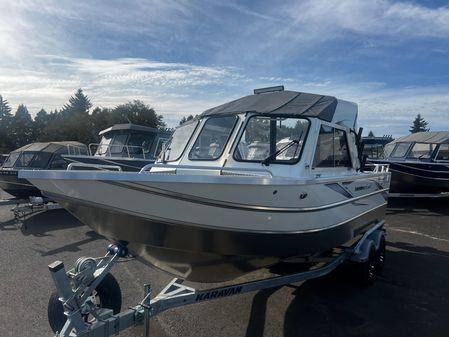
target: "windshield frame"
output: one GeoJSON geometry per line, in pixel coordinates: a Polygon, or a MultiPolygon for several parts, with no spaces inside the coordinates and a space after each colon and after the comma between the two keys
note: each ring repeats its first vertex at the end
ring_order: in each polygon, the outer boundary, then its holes
{"type": "Polygon", "coordinates": [[[177,161],[181,158],[182,158],[186,150],[191,142],[194,135],[195,135],[201,120],[197,119],[199,120],[195,120],[183,124],[177,128],[175,130],[171,136],[165,144],[165,149],[163,149],[160,153],[160,160],[165,163],[166,162],[173,162],[177,161]],[[178,129],[179,129],[190,125],[194,123],[196,124],[187,141],[185,144],[183,149],[179,156],[175,159],[171,159],[169,160],[165,159],[165,155],[169,148],[172,142],[173,138],[173,137],[178,129]]]}
{"type": "Polygon", "coordinates": [[[262,163],[266,158],[255,160],[248,160],[237,158],[236,154],[238,150],[238,147],[244,135],[246,130],[249,123],[252,118],[262,117],[273,118],[287,118],[307,120],[308,124],[305,134],[302,137],[303,142],[302,142],[300,151],[297,158],[294,160],[278,160],[274,159],[269,161],[269,165],[270,164],[295,165],[301,160],[310,130],[312,124],[311,119],[307,117],[289,114],[252,114],[247,116],[243,126],[240,133],[234,142],[232,158],[237,162],[248,163],[262,163]]]}

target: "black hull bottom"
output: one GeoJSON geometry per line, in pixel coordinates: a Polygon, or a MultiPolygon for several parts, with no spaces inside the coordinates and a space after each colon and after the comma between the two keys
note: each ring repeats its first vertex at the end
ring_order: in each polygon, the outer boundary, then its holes
{"type": "Polygon", "coordinates": [[[346,243],[364,232],[384,217],[386,205],[382,205],[347,222],[317,231],[300,233],[271,233],[228,230],[216,230],[188,224],[174,224],[121,212],[98,205],[88,204],[61,196],[48,194],[71,213],[99,233],[114,242],[121,240],[128,242],[128,247],[131,252],[152,265],[183,279],[199,282],[217,282],[230,280],[254,270],[272,265],[284,259],[296,256],[305,256],[326,251],[346,243]]]}
{"type": "Polygon", "coordinates": [[[442,193],[449,192],[449,179],[438,179],[430,177],[419,176],[395,170],[391,169],[392,177],[391,175],[390,193],[402,193],[425,194],[442,193]]]}
{"type": "Polygon", "coordinates": [[[42,196],[41,192],[33,185],[28,181],[24,179],[18,179],[17,174],[5,173],[0,171],[0,188],[9,194],[14,196],[17,198],[27,198],[31,196],[35,196],[37,197],[42,196]]]}

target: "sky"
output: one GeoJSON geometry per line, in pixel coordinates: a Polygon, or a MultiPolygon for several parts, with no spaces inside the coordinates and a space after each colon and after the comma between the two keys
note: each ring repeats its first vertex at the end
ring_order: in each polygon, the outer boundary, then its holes
{"type": "Polygon", "coordinates": [[[128,1],[110,0],[85,1],[61,0],[0,0],[0,93],[14,109],[20,104],[25,104],[33,115],[43,107],[48,111],[62,107],[78,88],[82,88],[95,106],[111,107],[136,99],[142,100],[163,115],[168,126],[175,126],[183,116],[200,113],[206,109],[252,93],[254,88],[282,85],[287,89],[328,95],[356,102],[359,107],[359,125],[379,136],[389,133],[395,137],[407,134],[414,118],[419,113],[427,120],[432,131],[449,130],[449,1],[429,0],[400,1],[386,0],[277,0],[244,1],[226,0],[181,1],[169,0],[128,1]]]}

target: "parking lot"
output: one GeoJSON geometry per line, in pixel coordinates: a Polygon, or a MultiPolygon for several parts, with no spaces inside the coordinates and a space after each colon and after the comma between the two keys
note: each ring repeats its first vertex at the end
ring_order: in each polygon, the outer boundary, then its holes
{"type": "MultiPolygon", "coordinates": [[[[396,201],[390,203],[387,216],[387,260],[384,272],[378,278],[373,286],[365,288],[356,285],[343,268],[324,278],[306,282],[303,286],[298,284],[242,295],[175,309],[162,314],[151,321],[153,336],[396,336],[449,336],[449,200],[431,201],[416,200],[410,201],[396,201]]],[[[59,259],[69,266],[80,256],[103,256],[108,242],[63,210],[57,210],[34,215],[19,225],[14,222],[10,206],[0,205],[0,244],[2,251],[0,258],[0,336],[52,336],[51,331],[47,322],[47,300],[54,287],[46,265],[59,259]]],[[[123,297],[123,308],[137,304],[143,293],[143,284],[150,282],[157,292],[172,278],[162,272],[145,266],[137,261],[129,261],[115,266],[113,272],[121,285],[123,297]]],[[[131,329],[119,336],[142,336],[142,327],[131,329]]],[[[263,276],[264,271],[258,271],[237,281],[263,276]]],[[[209,285],[192,285],[201,287],[209,285]]]]}

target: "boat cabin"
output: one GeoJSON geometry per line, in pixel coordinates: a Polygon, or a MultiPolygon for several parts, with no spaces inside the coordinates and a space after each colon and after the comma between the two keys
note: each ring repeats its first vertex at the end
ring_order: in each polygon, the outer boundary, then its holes
{"type": "Polygon", "coordinates": [[[116,124],[100,132],[101,140],[99,144],[89,144],[89,151],[91,155],[106,157],[123,157],[134,158],[153,159],[157,157],[162,149],[162,145],[169,139],[171,132],[161,130],[155,128],[128,123],[129,124],[116,124]]]}
{"type": "Polygon", "coordinates": [[[1,167],[2,170],[33,169],[66,169],[67,165],[66,161],[60,156],[67,154],[85,155],[88,153],[87,146],[79,142],[71,141],[62,141],[60,142],[41,142],[28,144],[11,152],[1,167]]]}
{"type": "Polygon", "coordinates": [[[399,138],[394,141],[387,144],[384,149],[384,157],[389,160],[396,161],[422,161],[449,162],[449,131],[440,131],[438,132],[423,132],[415,133],[399,138]]]}
{"type": "MultiPolygon", "coordinates": [[[[285,90],[281,87],[256,89],[253,94],[205,111],[197,118],[177,128],[160,157],[158,163],[178,165],[177,173],[184,166],[199,166],[232,169],[252,169],[256,172],[268,171],[279,176],[290,176],[295,177],[305,175],[318,176],[332,174],[347,174],[361,168],[356,144],[357,118],[357,104],[333,97],[285,90]]],[[[164,169],[154,166],[150,172],[156,172],[164,169]]]]}

